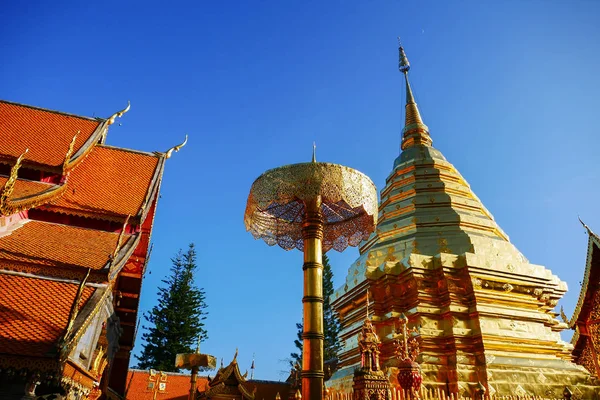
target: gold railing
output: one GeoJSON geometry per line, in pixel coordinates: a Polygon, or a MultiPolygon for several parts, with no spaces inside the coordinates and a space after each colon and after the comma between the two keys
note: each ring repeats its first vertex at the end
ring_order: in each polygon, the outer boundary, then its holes
{"type": "MultiPolygon", "coordinates": [[[[391,389],[391,399],[394,400],[556,400],[571,399],[567,396],[558,398],[554,397],[552,398],[530,395],[489,396],[489,394],[477,395],[473,397],[452,393],[448,394],[439,388],[438,390],[421,388],[418,394],[408,392],[401,389],[391,389]]],[[[325,400],[363,400],[361,399],[353,399],[353,392],[335,392],[327,396],[325,400]]]]}

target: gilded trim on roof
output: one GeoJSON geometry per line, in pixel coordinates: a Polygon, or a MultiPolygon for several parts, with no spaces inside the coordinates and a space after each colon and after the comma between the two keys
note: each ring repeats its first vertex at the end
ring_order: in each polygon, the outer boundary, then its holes
{"type": "MultiPolygon", "coordinates": [[[[581,311],[588,291],[589,279],[591,272],[591,265],[593,249],[595,244],[600,250],[600,238],[585,224],[580,220],[582,224],[586,229],[589,237],[588,242],[588,250],[586,258],[586,265],[583,279],[579,297],[578,301],[572,316],[568,324],[570,329],[574,328],[579,317],[581,311]]],[[[577,342],[572,342],[575,338],[575,334],[572,339],[571,343],[575,344],[577,342]]]]}
{"type": "Polygon", "coordinates": [[[56,185],[36,194],[25,196],[21,198],[11,199],[17,181],[19,181],[18,172],[22,165],[25,156],[28,152],[28,148],[17,158],[16,162],[11,169],[10,175],[4,185],[0,192],[0,215],[12,215],[19,212],[48,202],[54,199],[64,191],[65,185],[56,185]]]}

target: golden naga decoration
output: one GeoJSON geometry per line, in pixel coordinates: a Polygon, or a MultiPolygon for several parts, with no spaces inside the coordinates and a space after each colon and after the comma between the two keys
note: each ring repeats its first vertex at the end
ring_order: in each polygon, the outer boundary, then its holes
{"type": "Polygon", "coordinates": [[[127,107],[122,110],[118,111],[112,115],[107,119],[106,124],[108,126],[112,125],[115,121],[117,117],[121,117],[127,112],[130,110],[130,101],[128,101],[128,103],[127,107]]]}
{"type": "Polygon", "coordinates": [[[28,153],[29,149],[27,148],[17,159],[16,163],[11,169],[10,175],[0,193],[0,214],[5,214],[4,210],[7,205],[9,199],[12,194],[16,182],[18,178],[18,172],[21,166],[24,156],[28,153]]]}
{"type": "Polygon", "coordinates": [[[302,374],[302,397],[309,400],[319,400],[323,398],[324,371],[323,366],[323,320],[322,253],[332,248],[342,252],[348,245],[356,246],[374,231],[377,220],[377,194],[375,186],[367,176],[353,169],[336,164],[318,163],[313,155],[313,162],[289,165],[269,170],[261,175],[252,185],[248,199],[244,220],[246,228],[256,239],[261,238],[269,245],[278,244],[287,251],[296,248],[304,252],[304,291],[303,304],[305,320],[303,333],[302,374]]]}
{"type": "Polygon", "coordinates": [[[73,329],[74,323],[76,319],[79,312],[79,303],[80,303],[82,294],[88,279],[91,272],[91,268],[88,268],[84,277],[80,283],[74,300],[72,304],[69,316],[68,323],[63,336],[59,343],[59,348],[62,354],[61,358],[65,358],[69,355],[66,354],[67,346],[68,341],[73,329]]]}
{"type": "Polygon", "coordinates": [[[69,163],[70,163],[72,154],[73,154],[74,148],[75,143],[78,135],[80,134],[80,130],[79,129],[72,139],[69,145],[69,147],[65,156],[65,159],[63,163],[63,174],[64,174],[66,170],[69,163]]]}
{"type": "Polygon", "coordinates": [[[114,262],[122,246],[122,241],[126,231],[126,228],[129,222],[130,216],[128,214],[123,224],[122,230],[119,234],[116,246],[111,257],[111,262],[114,262]]]}
{"type": "Polygon", "coordinates": [[[90,371],[97,376],[101,374],[108,362],[106,356],[106,352],[103,346],[99,346],[96,352],[96,354],[91,365],[90,371]]]}
{"type": "Polygon", "coordinates": [[[185,139],[182,143],[171,148],[165,152],[165,158],[168,159],[170,158],[173,152],[177,152],[187,144],[188,139],[188,135],[186,133],[185,138],[185,139]]]}
{"type": "Polygon", "coordinates": [[[561,318],[565,324],[570,324],[570,320],[566,315],[564,311],[564,309],[562,305],[560,309],[560,314],[561,318]]]}

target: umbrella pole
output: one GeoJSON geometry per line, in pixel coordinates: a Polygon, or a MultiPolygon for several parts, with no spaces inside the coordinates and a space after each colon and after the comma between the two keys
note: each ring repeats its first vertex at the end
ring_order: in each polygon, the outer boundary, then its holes
{"type": "Polygon", "coordinates": [[[303,322],[302,383],[302,399],[307,400],[321,400],[323,395],[323,383],[324,379],[323,364],[323,343],[324,339],[323,326],[323,299],[322,276],[323,272],[322,257],[322,244],[324,224],[321,212],[321,201],[320,196],[305,203],[306,212],[302,228],[302,232],[304,248],[304,262],[303,267],[304,277],[303,322]]]}

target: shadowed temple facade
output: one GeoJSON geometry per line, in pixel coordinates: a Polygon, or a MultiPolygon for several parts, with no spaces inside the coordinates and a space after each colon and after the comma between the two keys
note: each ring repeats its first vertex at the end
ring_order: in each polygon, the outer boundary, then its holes
{"type": "MultiPolygon", "coordinates": [[[[568,322],[558,320],[554,308],[567,290],[566,284],[545,267],[531,263],[515,247],[457,170],[432,144],[432,137],[419,112],[408,78],[409,63],[401,46],[399,69],[404,75],[406,89],[406,110],[400,155],[394,160],[392,169],[380,194],[379,219],[376,231],[360,247],[360,256],[349,268],[345,283],[331,298],[332,305],[339,314],[342,325],[341,338],[345,345],[339,356],[339,369],[327,383],[330,393],[351,393],[354,371],[361,361],[359,334],[366,314],[365,301],[368,291],[372,296],[372,321],[381,340],[381,363],[387,370],[392,386],[397,386],[397,357],[393,337],[402,314],[406,315],[410,327],[418,327],[421,339],[421,350],[418,358],[425,388],[466,396],[476,396],[483,385],[488,395],[533,395],[545,398],[561,398],[567,385],[577,398],[597,398],[597,360],[594,344],[598,339],[596,328],[585,330],[585,321],[596,318],[591,310],[600,311],[596,294],[598,278],[589,271],[594,269],[589,260],[587,276],[596,280],[581,292],[587,304],[580,309],[571,326],[579,325],[573,345],[562,341],[559,333],[570,326],[568,322]]],[[[597,247],[591,247],[590,254],[597,256],[597,247]]],[[[590,240],[597,246],[597,236],[590,240]]]]}
{"type": "Polygon", "coordinates": [[[0,100],[0,399],[21,399],[52,398],[76,399],[117,398],[124,394],[131,352],[134,342],[141,284],[149,256],[149,243],[165,161],[171,153],[148,153],[105,145],[108,129],[129,107],[107,118],[88,118],[0,100]]]}

